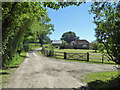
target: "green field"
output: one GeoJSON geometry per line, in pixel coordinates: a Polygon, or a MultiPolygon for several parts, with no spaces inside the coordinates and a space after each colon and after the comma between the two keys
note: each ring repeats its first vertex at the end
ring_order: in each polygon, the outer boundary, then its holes
{"type": "Polygon", "coordinates": [[[97,88],[99,89],[102,88],[100,89],[104,88],[102,89],[107,88],[118,88],[120,84],[119,80],[120,82],[120,77],[118,75],[118,71],[108,71],[104,72],[93,73],[86,75],[87,76],[83,79],[87,84],[88,86],[92,88],[97,88]]]}
{"type": "MultiPolygon", "coordinates": [[[[54,57],[52,57],[52,58],[56,58],[56,59],[69,60],[69,61],[77,61],[77,62],[97,63],[97,64],[102,64],[102,54],[97,51],[97,53],[95,53],[95,50],[89,50],[89,49],[58,49],[58,48],[56,48],[54,49],[54,53],[55,54],[54,57]],[[64,52],[66,52],[66,53],[83,53],[84,56],[84,53],[87,53],[88,52],[89,53],[89,62],[86,61],[86,60],[73,60],[72,58],[71,60],[68,59],[64,59],[64,52]],[[60,54],[59,52],[61,52],[60,54]]],[[[104,64],[115,64],[115,62],[112,61],[108,61],[109,60],[108,57],[104,56],[104,61],[103,62],[104,64]]],[[[50,50],[48,48],[45,49],[50,50]]],[[[85,59],[87,56],[85,56],[85,59]]],[[[50,58],[51,58],[51,57],[50,58]]]]}

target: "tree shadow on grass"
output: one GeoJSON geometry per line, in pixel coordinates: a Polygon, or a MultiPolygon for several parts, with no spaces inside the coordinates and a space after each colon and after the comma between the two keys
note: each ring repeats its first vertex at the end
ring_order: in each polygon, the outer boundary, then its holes
{"type": "Polygon", "coordinates": [[[72,88],[75,90],[120,90],[120,75],[115,78],[111,78],[110,80],[106,81],[97,80],[87,83],[87,86],[82,86],[78,88],[72,88]]]}
{"type": "Polygon", "coordinates": [[[55,59],[65,59],[62,57],[56,57],[54,56],[55,59]]]}
{"type": "Polygon", "coordinates": [[[105,62],[101,63],[103,62],[101,61],[102,62],[92,61],[88,61],[92,63],[93,63],[104,64],[109,64],[113,65],[115,63],[105,62]]]}
{"type": "Polygon", "coordinates": [[[13,65],[11,66],[7,67],[9,68],[18,68],[20,66],[18,65],[13,65]]]}
{"type": "Polygon", "coordinates": [[[3,75],[10,74],[7,72],[0,72],[0,76],[2,74],[3,75]]]}

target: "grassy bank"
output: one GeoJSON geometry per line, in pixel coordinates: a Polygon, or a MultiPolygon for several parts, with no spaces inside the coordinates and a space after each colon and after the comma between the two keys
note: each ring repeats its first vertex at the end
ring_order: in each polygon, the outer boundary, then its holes
{"type": "MultiPolygon", "coordinates": [[[[19,55],[16,55],[7,67],[6,69],[2,70],[0,70],[0,72],[2,75],[1,74],[0,78],[2,78],[2,84],[4,87],[4,84],[8,82],[8,79],[11,73],[15,71],[16,67],[17,69],[21,63],[25,60],[27,51],[26,52],[24,51],[20,53],[20,57],[19,55]]],[[[40,48],[40,45],[38,44],[33,44],[35,43],[31,44],[29,45],[31,45],[30,50],[32,50],[40,48]]]]}
{"type": "MultiPolygon", "coordinates": [[[[107,64],[114,65],[115,63],[116,62],[105,60],[104,61],[104,63],[102,63],[102,54],[98,52],[96,54],[95,50],[83,49],[59,49],[55,48],[54,51],[55,52],[60,52],[73,53],[87,53],[88,51],[89,55],[89,62],[82,60],[74,60],[64,59],[64,57],[63,53],[57,53],[55,54],[61,55],[63,56],[59,56],[49,57],[50,58],[56,58],[57,59],[70,61],[77,62],[90,63],[102,64],[107,64]]],[[[106,57],[105,57],[103,58],[105,59],[109,59],[106,57]]],[[[40,51],[38,52],[42,55],[40,51]]],[[[48,48],[45,49],[50,50],[48,48]]],[[[44,56],[44,55],[43,54],[43,56],[44,56]]]]}
{"type": "Polygon", "coordinates": [[[0,77],[1,79],[2,77],[2,84],[3,86],[6,82],[7,83],[9,75],[16,69],[14,68],[18,68],[21,63],[23,62],[26,57],[26,53],[28,52],[21,52],[21,53],[17,60],[14,59],[10,64],[7,69],[1,70],[0,71],[1,75],[2,74],[0,77]]]}
{"type": "Polygon", "coordinates": [[[116,88],[116,90],[119,86],[120,84],[119,80],[120,82],[120,77],[118,77],[118,71],[108,71],[106,72],[93,73],[88,75],[84,78],[85,83],[86,81],[87,83],[87,84],[90,88],[94,88],[101,89],[99,88],[104,89],[107,88],[105,89],[116,88]]]}

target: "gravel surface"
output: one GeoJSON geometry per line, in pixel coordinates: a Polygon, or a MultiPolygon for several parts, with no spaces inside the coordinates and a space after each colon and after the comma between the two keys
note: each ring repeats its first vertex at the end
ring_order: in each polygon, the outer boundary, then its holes
{"type": "Polygon", "coordinates": [[[6,88],[76,88],[87,85],[86,84],[86,83],[81,80],[84,78],[85,74],[92,73],[92,72],[109,71],[114,70],[113,67],[113,65],[109,65],[95,64],[87,63],[73,62],[61,60],[52,59],[41,56],[37,53],[37,50],[35,50],[27,53],[27,58],[25,60],[13,74],[12,72],[10,79],[9,77],[9,82],[3,87],[6,88]]]}

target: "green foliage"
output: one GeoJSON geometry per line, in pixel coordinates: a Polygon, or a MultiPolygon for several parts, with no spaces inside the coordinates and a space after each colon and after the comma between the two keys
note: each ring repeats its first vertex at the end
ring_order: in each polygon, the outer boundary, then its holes
{"type": "MultiPolygon", "coordinates": [[[[50,31],[54,31],[54,25],[50,24],[49,22],[51,21],[49,17],[48,16],[47,9],[43,7],[47,7],[58,10],[61,7],[66,7],[70,5],[76,5],[78,6],[82,3],[80,2],[2,2],[2,50],[3,68],[5,64],[10,62],[15,54],[17,53],[17,50],[24,49],[25,49],[25,51],[29,50],[29,46],[26,46],[28,42],[33,41],[38,39],[38,37],[42,37],[42,35],[47,36],[47,35],[53,33],[50,31]]],[[[50,38],[46,37],[47,39],[45,42],[46,43],[48,43],[50,38]]],[[[42,44],[44,41],[41,40],[40,43],[42,44]]]]}
{"type": "Polygon", "coordinates": [[[42,45],[43,44],[50,44],[51,42],[51,40],[47,35],[43,34],[39,36],[38,34],[39,43],[42,45]]]}
{"type": "Polygon", "coordinates": [[[97,39],[98,42],[103,44],[104,45],[108,55],[109,55],[109,59],[110,59],[119,64],[120,64],[120,43],[119,39],[120,41],[120,35],[119,37],[120,33],[120,2],[108,3],[110,2],[96,2],[92,4],[91,7],[90,13],[91,13],[95,14],[94,18],[94,22],[97,26],[95,30],[96,35],[94,35],[98,38],[97,39]]]}
{"type": "Polygon", "coordinates": [[[50,45],[49,43],[48,48],[50,51],[54,51],[54,48],[51,43],[50,45]]]}
{"type": "Polygon", "coordinates": [[[61,46],[57,45],[53,47],[58,48],[61,46]]]}
{"type": "Polygon", "coordinates": [[[98,49],[98,43],[97,42],[93,42],[91,43],[90,44],[90,49],[95,50],[96,53],[98,49]]]}
{"type": "Polygon", "coordinates": [[[105,52],[104,53],[105,47],[102,43],[99,43],[98,46],[99,52],[104,54],[105,52]]]}
{"type": "Polygon", "coordinates": [[[2,5],[2,32],[2,42],[3,42],[2,46],[3,50],[2,49],[3,59],[3,68],[5,64],[10,62],[13,58],[16,53],[17,55],[17,50],[24,49],[26,51],[30,50],[30,46],[27,43],[33,40],[36,40],[37,37],[38,39],[37,32],[40,34],[42,33],[43,34],[45,33],[46,35],[51,33],[50,31],[54,29],[53,25],[51,24],[47,24],[50,20],[47,15],[47,9],[43,9],[43,6],[42,8],[41,3],[35,2],[3,2],[2,5]]]}
{"type": "Polygon", "coordinates": [[[28,52],[21,52],[21,55],[19,57],[15,56],[14,57],[12,61],[8,64],[4,64],[6,65],[2,68],[4,70],[0,70],[0,74],[1,72],[2,74],[0,78],[2,78],[2,86],[6,85],[4,84],[7,83],[9,79],[9,75],[14,72],[15,68],[17,68],[24,60],[26,56],[26,53],[28,52]],[[17,57],[17,61],[16,59],[17,57]]]}
{"type": "Polygon", "coordinates": [[[46,44],[50,44],[51,42],[51,41],[50,37],[46,36],[43,41],[45,45],[46,44]]]}
{"type": "Polygon", "coordinates": [[[44,44],[43,47],[48,48],[49,46],[49,44],[44,44]]]}
{"type": "Polygon", "coordinates": [[[53,9],[58,10],[59,8],[63,8],[74,5],[78,6],[83,3],[81,2],[61,2],[57,1],[59,2],[42,2],[44,7],[48,7],[53,9]]]}
{"type": "Polygon", "coordinates": [[[26,53],[28,52],[21,52],[21,53],[20,57],[18,54],[15,54],[13,58],[11,59],[13,60],[8,61],[5,63],[3,68],[1,69],[13,68],[14,67],[18,67],[19,64],[23,62],[26,56],[26,53]]]}
{"type": "Polygon", "coordinates": [[[67,42],[63,40],[62,39],[62,43],[60,45],[60,49],[64,49],[64,48],[67,44],[67,42]]]}
{"type": "Polygon", "coordinates": [[[63,33],[62,38],[61,36],[61,40],[63,40],[67,42],[68,43],[72,42],[70,41],[74,41],[80,38],[78,37],[77,37],[75,33],[70,31],[69,32],[63,33]]]}
{"type": "Polygon", "coordinates": [[[97,89],[102,88],[110,90],[108,89],[112,88],[118,88],[120,84],[119,82],[120,78],[119,79],[118,72],[116,71],[109,71],[105,72],[93,73],[86,76],[84,80],[85,80],[90,88],[95,88],[97,89]]]}

